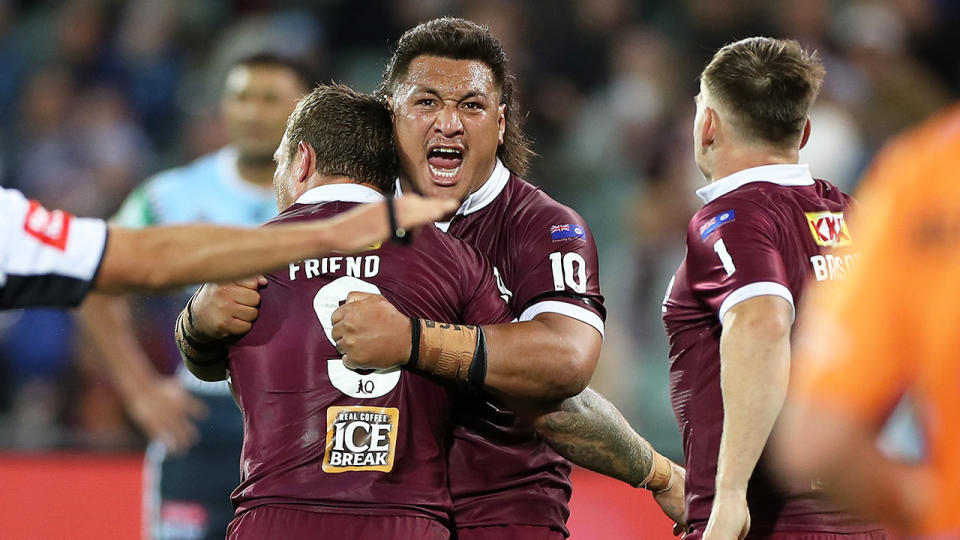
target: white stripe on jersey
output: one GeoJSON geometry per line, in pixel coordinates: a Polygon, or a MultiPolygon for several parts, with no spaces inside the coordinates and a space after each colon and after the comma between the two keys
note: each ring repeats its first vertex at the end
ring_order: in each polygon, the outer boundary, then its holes
{"type": "Polygon", "coordinates": [[[605,327],[603,320],[595,313],[583,307],[564,302],[547,300],[532,305],[525,309],[518,320],[521,321],[527,321],[531,320],[541,313],[556,313],[570,317],[585,323],[593,327],[604,337],[605,333],[604,331],[605,327]]]}
{"type": "MultiPolygon", "coordinates": [[[[0,287],[5,285],[9,276],[59,276],[86,281],[92,280],[98,268],[104,252],[106,239],[106,223],[98,219],[69,217],[65,221],[67,230],[62,232],[63,246],[59,247],[45,243],[41,239],[27,231],[26,222],[32,205],[19,191],[0,188],[0,287]]],[[[39,207],[33,211],[39,213],[45,212],[49,215],[59,215],[39,207]]]]}
{"type": "Polygon", "coordinates": [[[726,313],[737,304],[754,297],[767,295],[781,297],[790,303],[793,313],[792,320],[795,320],[795,312],[794,299],[790,290],[782,284],[774,282],[755,282],[743,286],[730,293],[723,301],[718,312],[718,316],[722,326],[723,319],[726,313]]]}

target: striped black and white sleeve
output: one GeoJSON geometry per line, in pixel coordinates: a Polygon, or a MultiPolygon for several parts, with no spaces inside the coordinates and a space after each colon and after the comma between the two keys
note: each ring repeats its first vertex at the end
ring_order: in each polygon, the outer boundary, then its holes
{"type": "Polygon", "coordinates": [[[18,191],[0,188],[0,309],[41,306],[55,306],[64,307],[78,305],[91,288],[104,255],[107,233],[106,223],[99,219],[79,218],[60,210],[48,210],[35,201],[29,200],[18,191]]]}

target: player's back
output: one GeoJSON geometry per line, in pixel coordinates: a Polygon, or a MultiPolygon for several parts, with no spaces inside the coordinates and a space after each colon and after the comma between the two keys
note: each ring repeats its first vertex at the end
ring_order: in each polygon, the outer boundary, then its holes
{"type": "MultiPolygon", "coordinates": [[[[687,233],[687,254],[670,284],[664,303],[664,322],[670,342],[671,399],[682,435],[687,471],[688,520],[701,534],[711,509],[723,421],[723,403],[720,385],[720,339],[723,315],[735,304],[754,296],[774,294],[798,306],[808,284],[841,279],[855,260],[855,255],[837,255],[836,249],[852,242],[845,214],[852,199],[830,183],[810,178],[805,165],[750,168],[749,182],[719,181],[697,192],[708,202],[691,220],[687,233]],[[772,177],[764,182],[764,173],[772,177]]],[[[792,486],[788,493],[781,489],[766,469],[766,458],[762,456],[748,486],[748,502],[751,512],[751,536],[763,536],[771,531],[808,530],[857,531],[872,529],[822,505],[809,496],[810,484],[792,486]]]]}
{"type": "MultiPolygon", "coordinates": [[[[362,253],[305,260],[268,276],[269,284],[263,289],[259,316],[251,331],[230,348],[231,381],[244,415],[245,437],[241,464],[243,481],[232,496],[239,513],[264,504],[288,506],[308,511],[353,514],[408,515],[446,520],[452,508],[447,485],[446,446],[449,438],[452,387],[428,376],[401,369],[378,372],[355,372],[344,367],[333,344],[330,316],[352,290],[383,295],[404,314],[430,319],[481,324],[510,320],[507,309],[496,288],[491,267],[474,249],[427,226],[408,249],[385,245],[362,253]]],[[[317,204],[298,204],[283,212],[273,223],[325,218],[347,210],[357,203],[331,201],[317,204]]]]}

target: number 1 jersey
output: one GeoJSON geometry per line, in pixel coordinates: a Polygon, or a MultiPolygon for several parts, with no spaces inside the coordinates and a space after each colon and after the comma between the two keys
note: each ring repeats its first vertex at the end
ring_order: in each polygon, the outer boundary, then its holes
{"type": "MultiPolygon", "coordinates": [[[[724,414],[720,378],[720,339],[724,314],[736,304],[755,296],[770,295],[782,297],[793,305],[799,305],[808,283],[842,278],[854,262],[853,255],[841,256],[836,248],[849,246],[853,240],[846,222],[846,211],[852,199],[828,182],[812,179],[806,164],[763,166],[740,171],[697,191],[706,204],[691,220],[687,233],[687,254],[669,285],[663,307],[663,317],[670,346],[671,400],[683,441],[687,477],[686,484],[688,523],[694,527],[693,538],[701,536],[711,511],[724,414]]],[[[810,484],[781,489],[767,470],[763,455],[748,484],[747,498],[752,522],[750,537],[763,537],[773,531],[820,531],[853,532],[870,530],[813,498],[810,484]]]]}
{"type": "MultiPolygon", "coordinates": [[[[450,432],[452,384],[402,369],[352,371],[342,364],[331,337],[331,315],[352,290],[383,295],[404,314],[435,320],[483,324],[505,322],[511,318],[498,289],[491,266],[476,250],[430,226],[423,228],[409,248],[381,245],[360,253],[303,260],[268,276],[269,283],[263,290],[259,316],[251,331],[229,349],[229,369],[233,388],[244,417],[244,440],[241,463],[241,483],[232,496],[238,514],[261,505],[292,507],[307,511],[352,514],[405,515],[447,520],[452,509],[448,488],[446,455],[450,432]]],[[[339,184],[314,188],[270,223],[286,223],[332,217],[360,203],[377,201],[381,195],[363,186],[339,184]]]]}

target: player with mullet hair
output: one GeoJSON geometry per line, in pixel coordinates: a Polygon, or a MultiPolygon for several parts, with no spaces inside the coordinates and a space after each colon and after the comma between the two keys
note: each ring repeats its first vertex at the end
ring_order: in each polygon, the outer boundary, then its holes
{"type": "Polygon", "coordinates": [[[716,53],[701,74],[694,130],[695,160],[709,184],[696,192],[706,205],[692,218],[687,233],[687,255],[668,287],[662,314],[670,344],[671,398],[683,441],[686,462],[688,538],[730,539],[735,538],[884,538],[886,533],[823,504],[812,491],[817,479],[807,478],[783,488],[774,482],[765,457],[766,442],[786,396],[790,367],[790,341],[795,309],[808,286],[843,278],[854,258],[840,255],[838,248],[856,246],[845,219],[852,199],[830,183],[812,178],[807,164],[799,164],[799,152],[810,135],[809,111],[826,73],[818,58],[793,41],[751,37],[725,46],[716,53]]]}
{"type": "MultiPolygon", "coordinates": [[[[245,420],[240,485],[231,496],[237,511],[227,537],[237,540],[331,538],[358,540],[450,539],[448,523],[452,505],[447,487],[447,455],[454,384],[407,370],[353,372],[339,357],[331,331],[331,314],[355,289],[387,297],[408,315],[470,323],[496,323],[511,320],[490,265],[476,249],[433,228],[425,228],[407,248],[377,244],[357,253],[304,260],[267,276],[269,283],[262,291],[258,317],[250,332],[229,347],[228,365],[222,362],[221,342],[206,340],[192,325],[189,305],[178,321],[178,339],[191,372],[205,379],[224,379],[226,368],[245,420]]],[[[320,86],[302,100],[293,113],[277,153],[276,187],[281,214],[268,225],[326,219],[364,203],[382,200],[396,178],[396,156],[389,115],[377,99],[342,86],[320,86]]],[[[456,331],[473,331],[475,327],[451,325],[456,331]]]]}
{"type": "MultiPolygon", "coordinates": [[[[651,491],[663,509],[674,521],[683,521],[683,470],[658,453],[633,430],[610,403],[586,387],[598,360],[604,328],[605,313],[599,288],[596,247],[583,218],[522,179],[533,153],[520,127],[521,114],[504,50],[486,27],[463,19],[441,18],[422,23],[402,35],[384,73],[380,91],[392,114],[401,167],[397,191],[458,200],[461,207],[436,226],[476,247],[494,263],[502,293],[518,323],[485,326],[465,333],[428,320],[411,319],[380,296],[354,293],[334,315],[334,336],[348,366],[380,369],[403,365],[405,370],[459,381],[486,393],[465,394],[457,406],[458,423],[449,462],[455,521],[459,540],[558,539],[567,535],[570,463],[565,459],[651,491]],[[524,420],[503,402],[509,398],[512,408],[543,406],[524,420]]],[[[195,317],[209,335],[223,334],[231,315],[229,294],[214,294],[219,298],[195,306],[195,317]]]]}

